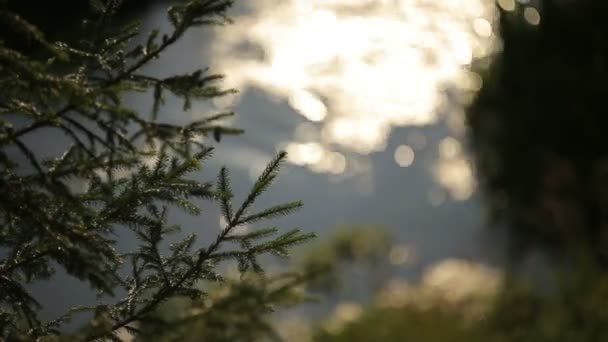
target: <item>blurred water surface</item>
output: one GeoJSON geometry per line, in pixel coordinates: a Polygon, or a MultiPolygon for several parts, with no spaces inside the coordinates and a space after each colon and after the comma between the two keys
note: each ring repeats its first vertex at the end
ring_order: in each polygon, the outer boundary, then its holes
{"type": "MultiPolygon", "coordinates": [[[[298,197],[306,202],[306,210],[286,221],[300,224],[306,228],[324,232],[338,224],[372,223],[392,227],[404,242],[414,246],[422,260],[455,254],[476,258],[483,254],[479,241],[483,215],[475,195],[475,176],[466,152],[466,130],[462,111],[481,86],[481,78],[469,69],[473,61],[489,56],[497,50],[494,28],[496,18],[493,2],[480,0],[289,0],[283,1],[251,0],[239,4],[233,13],[234,23],[205,34],[193,34],[150,68],[151,73],[167,74],[203,64],[226,76],[225,85],[239,90],[240,94],[191,110],[191,116],[199,116],[217,109],[233,108],[239,115],[232,124],[246,130],[246,136],[228,139],[218,145],[216,163],[230,166],[245,177],[236,177],[242,191],[278,149],[288,150],[291,165],[268,200],[298,197]]],[[[163,6],[149,11],[145,24],[151,28],[165,23],[163,6]]]]}
{"type": "MultiPolygon", "coordinates": [[[[298,227],[327,236],[336,226],[365,224],[386,227],[395,232],[397,244],[411,252],[420,267],[448,256],[487,261],[498,257],[488,246],[484,225],[484,211],[476,192],[474,172],[467,154],[463,111],[481,85],[481,78],[469,69],[473,61],[490,55],[497,49],[494,28],[496,18],[492,1],[474,0],[250,0],[238,3],[233,13],[234,24],[212,30],[190,33],[171,50],[148,67],[146,73],[168,75],[207,66],[214,72],[226,75],[225,86],[237,88],[240,94],[213,103],[196,105],[184,115],[180,103],[168,100],[162,119],[178,122],[228,108],[239,113],[231,124],[247,131],[242,137],[227,137],[218,144],[215,155],[198,178],[213,179],[222,164],[231,167],[235,193],[243,195],[259,172],[279,149],[289,151],[289,163],[276,186],[256,205],[260,207],[299,198],[305,202],[304,210],[276,223],[285,228],[298,227]]],[[[205,204],[207,212],[195,219],[176,212],[173,218],[184,225],[184,231],[213,237],[219,228],[219,209],[205,204]]],[[[166,3],[161,2],[149,7],[144,15],[144,32],[157,28],[167,28],[166,3]]],[[[150,94],[129,97],[130,104],[144,112],[151,108],[150,94]]],[[[73,291],[71,284],[50,285],[58,295],[73,291]]],[[[121,244],[128,246],[134,242],[126,237],[121,244]]]]}
{"type": "MultiPolygon", "coordinates": [[[[452,256],[484,260],[492,255],[484,243],[484,212],[477,196],[474,172],[466,150],[466,130],[463,111],[481,85],[480,76],[471,71],[471,62],[491,55],[497,49],[494,28],[496,18],[493,2],[481,0],[288,0],[282,1],[250,0],[238,3],[232,14],[233,24],[190,34],[158,61],[149,66],[148,72],[164,75],[206,66],[213,72],[225,74],[224,86],[239,89],[239,94],[212,103],[195,106],[184,117],[180,103],[168,101],[165,111],[165,120],[180,121],[226,109],[234,109],[238,114],[231,124],[246,130],[245,136],[225,139],[216,146],[216,155],[201,178],[212,177],[222,164],[231,167],[236,192],[242,195],[277,150],[288,150],[290,164],[283,172],[279,183],[257,204],[261,207],[286,200],[303,199],[304,211],[278,222],[285,227],[296,226],[326,234],[339,225],[368,224],[383,226],[395,231],[400,243],[410,247],[421,264],[452,256]]],[[[145,16],[144,31],[167,26],[164,3],[150,8],[145,16]]],[[[150,109],[150,95],[132,98],[133,105],[145,112],[150,109]]],[[[217,225],[219,214],[214,207],[211,214],[203,218],[205,230],[217,225]]],[[[178,216],[186,227],[201,227],[201,219],[178,216]]]]}

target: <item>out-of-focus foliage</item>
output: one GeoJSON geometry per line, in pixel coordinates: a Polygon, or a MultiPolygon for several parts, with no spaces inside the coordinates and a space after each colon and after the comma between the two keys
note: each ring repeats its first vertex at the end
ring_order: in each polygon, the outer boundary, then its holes
{"type": "Polygon", "coordinates": [[[394,341],[451,341],[455,342],[496,341],[546,342],[553,341],[605,341],[608,337],[608,317],[605,308],[608,303],[608,283],[605,277],[601,278],[570,274],[571,278],[566,278],[559,282],[559,293],[539,295],[536,291],[522,283],[507,281],[490,296],[484,291],[466,301],[445,301],[445,293],[426,288],[422,284],[412,287],[403,285],[398,288],[391,286],[380,293],[376,304],[364,309],[359,308],[357,314],[348,316],[348,310],[339,310],[326,321],[338,323],[321,325],[314,335],[314,341],[367,341],[371,340],[394,341]],[[420,297],[420,291],[427,292],[426,296],[420,297]],[[483,304],[481,311],[479,304],[483,304]]]}
{"type": "Polygon", "coordinates": [[[315,341],[409,341],[454,342],[459,341],[466,342],[485,341],[482,334],[468,324],[456,313],[444,312],[438,309],[432,310],[420,310],[408,308],[368,308],[360,319],[346,325],[338,332],[323,330],[315,335],[315,341]]]}
{"type": "Polygon", "coordinates": [[[468,112],[468,120],[480,181],[494,215],[507,228],[513,255],[521,255],[531,250],[539,249],[570,261],[585,259],[606,268],[608,264],[608,147],[606,140],[608,125],[606,87],[608,80],[608,52],[606,45],[608,2],[600,0],[571,1],[563,0],[520,1],[500,0],[500,32],[503,49],[487,70],[479,70],[483,75],[483,87],[468,112]]]}
{"type": "MultiPolygon", "coordinates": [[[[285,325],[291,319],[282,317],[282,312],[275,312],[271,319],[266,315],[276,308],[285,308],[306,302],[318,302],[321,295],[329,297],[344,288],[341,281],[346,280],[345,274],[350,266],[363,267],[367,273],[376,266],[387,267],[390,248],[390,234],[384,229],[373,226],[351,226],[341,228],[334,234],[325,238],[298,255],[299,262],[296,273],[287,272],[260,278],[253,273],[240,274],[236,279],[227,274],[222,284],[205,288],[208,296],[199,300],[173,300],[158,308],[153,317],[137,328],[143,332],[138,336],[143,341],[241,341],[264,340],[299,340],[305,336],[289,337],[295,327],[309,332],[312,326],[307,323],[298,322],[287,329],[285,325]]],[[[373,285],[373,281],[369,281],[369,285],[373,285]]]]}
{"type": "Polygon", "coordinates": [[[565,341],[569,342],[582,341],[603,341],[608,339],[608,315],[605,309],[608,304],[608,278],[604,275],[586,274],[576,271],[569,271],[557,281],[558,287],[556,293],[540,294],[530,286],[525,286],[520,283],[507,283],[501,293],[497,297],[492,310],[486,318],[480,322],[480,327],[486,330],[489,335],[500,341],[565,341]]]}
{"type": "Polygon", "coordinates": [[[208,290],[210,296],[198,300],[176,301],[159,308],[153,317],[138,327],[141,332],[138,336],[138,340],[145,341],[231,341],[276,340],[280,339],[274,329],[269,318],[276,307],[288,307],[302,302],[308,298],[300,286],[308,279],[309,275],[284,273],[277,276],[262,277],[252,274],[248,274],[239,279],[225,281],[219,286],[208,290]]]}
{"type": "Polygon", "coordinates": [[[608,278],[597,270],[564,270],[555,274],[551,281],[555,286],[549,291],[539,291],[537,285],[515,276],[507,277],[498,269],[466,260],[448,259],[427,268],[418,281],[410,282],[400,279],[393,279],[386,282],[370,303],[344,302],[336,304],[332,314],[312,323],[304,321],[296,325],[284,324],[283,335],[296,342],[315,341],[451,341],[455,342],[496,341],[501,342],[602,341],[608,338],[608,317],[605,308],[608,303],[608,278]]]}
{"type": "Polygon", "coordinates": [[[318,275],[309,281],[308,286],[314,289],[326,292],[340,289],[344,271],[351,265],[355,265],[365,268],[368,273],[376,266],[386,263],[391,245],[390,240],[391,236],[386,229],[374,226],[348,226],[337,228],[335,233],[309,249],[301,257],[301,268],[310,272],[314,272],[318,275]]]}
{"type": "Polygon", "coordinates": [[[490,310],[497,292],[502,287],[502,276],[498,271],[489,267],[464,260],[448,259],[428,268],[419,281],[413,283],[398,279],[388,280],[375,295],[371,303],[366,306],[352,302],[338,304],[332,315],[317,324],[313,340],[322,341],[366,341],[373,339],[392,341],[479,341],[484,334],[476,325],[490,310]]]}
{"type": "MultiPolygon", "coordinates": [[[[178,297],[198,303],[196,315],[202,317],[204,336],[214,340],[233,340],[237,337],[271,332],[264,319],[274,304],[283,304],[304,276],[295,272],[267,276],[259,261],[260,256],[270,254],[286,258],[291,248],[314,237],[297,229],[283,232],[276,228],[255,228],[259,222],[289,214],[303,206],[298,200],[264,209],[253,209],[255,201],[273,184],[286,153],[279,153],[261,174],[242,202],[234,202],[228,170],[223,167],[216,181],[201,182],[190,178],[211,154],[209,139],[218,141],[226,134],[240,134],[240,130],[224,126],[221,121],[234,113],[220,112],[180,125],[158,119],[167,95],[183,100],[183,110],[190,109],[193,102],[210,100],[232,92],[219,86],[220,75],[211,74],[205,69],[160,78],[146,74],[142,69],[180,39],[191,28],[227,23],[226,13],[233,3],[229,0],[194,0],[177,4],[168,9],[169,32],[153,31],[142,37],[138,22],[119,28],[109,23],[121,7],[121,0],[91,0],[89,16],[75,38],[58,41],[48,39],[45,32],[11,9],[9,0],[0,3],[0,150],[0,340],[66,340],[81,341],[116,338],[126,335],[153,334],[160,338],[166,329],[180,329],[176,322],[165,323],[157,314],[159,306],[178,297]],[[90,306],[83,305],[50,322],[39,318],[40,305],[27,286],[35,281],[53,281],[56,268],[88,284],[99,293],[99,301],[90,306]],[[196,235],[168,238],[182,229],[169,221],[169,208],[176,207],[194,216],[201,214],[199,200],[215,202],[220,206],[225,225],[201,230],[208,244],[198,243],[196,235]],[[66,140],[64,153],[48,156],[37,153],[35,137],[40,131],[66,140]],[[152,113],[141,113],[127,106],[123,100],[124,94],[143,91],[153,96],[152,113]],[[79,311],[89,311],[95,317],[81,330],[69,336],[64,333],[63,324],[79,311]],[[218,266],[227,261],[237,262],[239,274],[255,273],[258,281],[226,280],[218,266]],[[138,238],[134,250],[117,250],[117,240],[127,232],[138,238]],[[219,285],[228,293],[211,298],[209,284],[219,285]],[[251,228],[246,233],[238,229],[245,225],[251,228]]],[[[63,147],[60,139],[56,139],[52,147],[63,147]]]]}

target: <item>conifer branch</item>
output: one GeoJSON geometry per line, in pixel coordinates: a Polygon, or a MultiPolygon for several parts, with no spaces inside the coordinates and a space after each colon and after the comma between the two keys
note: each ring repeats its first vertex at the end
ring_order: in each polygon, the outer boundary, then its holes
{"type": "MultiPolygon", "coordinates": [[[[190,178],[212,153],[207,144],[209,138],[219,142],[222,136],[241,134],[241,130],[226,126],[221,122],[235,113],[221,112],[181,125],[164,122],[156,117],[165,92],[182,100],[186,110],[196,101],[204,101],[233,93],[218,87],[223,76],[209,73],[204,69],[163,78],[146,75],[143,68],[173,45],[191,28],[229,22],[225,15],[232,0],[190,0],[169,9],[168,16],[174,30],[164,35],[157,31],[150,32],[144,45],[130,47],[139,30],[139,24],[130,24],[113,33],[111,21],[121,2],[117,0],[91,0],[96,19],[77,43],[49,42],[41,31],[19,16],[0,9],[0,19],[13,25],[19,34],[33,39],[45,50],[38,54],[15,49],[0,41],[0,191],[0,251],[4,256],[0,262],[0,340],[43,339],[63,334],[62,325],[76,313],[84,310],[93,311],[94,317],[85,328],[73,335],[73,340],[115,339],[116,329],[125,328],[135,334],[145,334],[145,330],[134,326],[154,321],[154,315],[162,303],[177,297],[199,300],[208,294],[202,283],[228,284],[217,265],[228,260],[236,261],[244,274],[253,271],[270,280],[258,258],[266,253],[286,257],[290,248],[314,237],[296,230],[281,234],[278,228],[255,229],[254,223],[289,214],[301,207],[301,202],[284,203],[251,214],[254,203],[273,183],[286,153],[281,153],[272,160],[240,204],[234,204],[228,169],[222,168],[214,184],[190,178]],[[38,319],[39,305],[24,284],[31,281],[44,281],[52,277],[55,268],[61,268],[68,274],[88,284],[106,297],[105,303],[78,307],[49,322],[38,319]],[[182,226],[169,223],[168,209],[177,207],[194,216],[202,214],[198,200],[217,202],[227,223],[209,244],[203,247],[198,245],[196,235],[189,235],[168,246],[169,234],[179,234],[182,226]],[[69,140],[64,153],[43,159],[29,148],[23,137],[47,128],[50,132],[64,135],[69,140]],[[150,119],[126,106],[122,98],[126,93],[153,91],[154,115],[150,119]],[[119,252],[116,241],[126,230],[137,238],[137,248],[119,252]],[[10,160],[14,150],[27,164],[20,165],[21,160],[10,160]],[[246,224],[252,230],[238,234],[236,228],[246,224]],[[82,182],[82,187],[69,186],[75,180],[82,182]],[[123,299],[117,293],[126,293],[123,299]]],[[[217,310],[229,310],[227,302],[216,305],[217,310]]],[[[270,305],[261,298],[260,309],[270,305]]]]}

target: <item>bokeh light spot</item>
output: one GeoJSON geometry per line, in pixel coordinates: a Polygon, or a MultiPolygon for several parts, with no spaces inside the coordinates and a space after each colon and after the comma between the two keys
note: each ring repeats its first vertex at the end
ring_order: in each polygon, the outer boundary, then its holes
{"type": "Polygon", "coordinates": [[[473,23],[474,31],[479,35],[483,37],[490,37],[492,34],[492,26],[489,21],[483,18],[476,18],[473,23]]]}
{"type": "Polygon", "coordinates": [[[415,157],[415,153],[413,149],[409,146],[407,145],[401,145],[396,148],[396,149],[394,153],[394,158],[397,164],[402,167],[407,167],[413,164],[415,157]]]}
{"type": "Polygon", "coordinates": [[[515,10],[515,4],[516,6],[515,0],[498,0],[498,4],[503,10],[507,11],[511,11],[515,10]]]}
{"type": "Polygon", "coordinates": [[[536,26],[540,24],[541,18],[540,14],[537,9],[536,9],[532,7],[526,7],[524,10],[524,17],[527,22],[532,25],[536,26]]]}

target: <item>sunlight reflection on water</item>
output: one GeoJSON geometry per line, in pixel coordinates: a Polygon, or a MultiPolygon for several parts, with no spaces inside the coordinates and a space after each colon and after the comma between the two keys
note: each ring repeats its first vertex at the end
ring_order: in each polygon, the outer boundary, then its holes
{"type": "MultiPolygon", "coordinates": [[[[470,95],[481,88],[481,78],[468,70],[473,59],[486,57],[496,49],[493,26],[496,17],[492,1],[474,0],[305,0],[254,0],[251,13],[236,19],[235,24],[218,30],[212,49],[217,70],[229,70],[228,86],[243,90],[249,87],[257,87],[285,101],[308,121],[294,132],[294,139],[282,145],[290,154],[292,163],[307,167],[316,172],[341,175],[356,166],[356,155],[364,156],[387,148],[388,135],[394,127],[433,124],[440,120],[439,109],[456,106],[446,99],[445,88],[456,89],[458,95],[470,95]],[[251,53],[243,54],[243,47],[253,47],[259,55],[252,59],[251,53]]],[[[433,173],[437,182],[448,189],[454,199],[465,199],[469,197],[474,187],[473,174],[462,150],[443,153],[440,146],[439,159],[433,173]]],[[[419,134],[393,152],[399,166],[408,166],[415,161],[415,150],[426,148],[426,136],[419,134]]],[[[462,115],[462,110],[448,108],[451,116],[462,115]]],[[[463,120],[457,117],[448,119],[452,124],[463,120]]],[[[454,136],[461,133],[455,128],[454,136]]]]}

